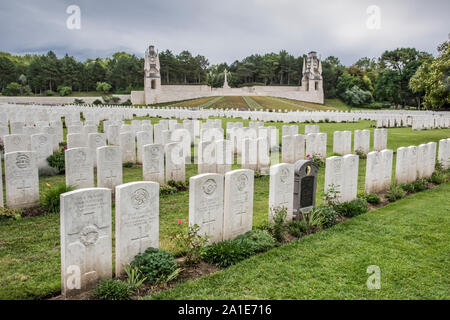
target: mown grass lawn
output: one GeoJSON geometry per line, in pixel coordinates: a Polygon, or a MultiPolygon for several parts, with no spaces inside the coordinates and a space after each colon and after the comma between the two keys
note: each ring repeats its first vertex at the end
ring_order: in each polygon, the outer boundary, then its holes
{"type": "MultiPolygon", "coordinates": [[[[0,299],[30,299],[44,297],[54,294],[58,294],[60,290],[60,278],[59,215],[50,214],[45,216],[25,218],[17,221],[9,220],[0,220],[0,299]]],[[[186,228],[188,220],[188,205],[189,193],[185,191],[173,195],[161,196],[160,201],[160,244],[161,248],[177,253],[178,249],[172,241],[171,233],[177,228],[177,220],[181,220],[186,228]]],[[[388,130],[388,148],[395,149],[402,146],[415,145],[450,137],[450,129],[419,131],[413,131],[409,128],[393,128],[388,130]]],[[[267,222],[269,177],[264,176],[255,180],[254,213],[253,226],[260,226],[267,222]]],[[[320,131],[328,134],[327,144],[328,156],[332,154],[333,131],[342,130],[371,129],[373,138],[373,122],[367,121],[362,121],[357,123],[320,123],[320,131]]],[[[124,183],[142,180],[142,169],[138,166],[123,169],[124,183]]],[[[40,178],[40,188],[41,194],[47,188],[46,184],[64,183],[65,179],[63,175],[40,178]]],[[[322,203],[324,178],[324,171],[322,167],[319,171],[317,202],[322,203]]],[[[361,193],[364,188],[365,160],[360,160],[359,169],[358,189],[361,193]]],[[[186,165],[186,178],[197,174],[197,165],[186,165]]],[[[225,129],[227,121],[242,121],[242,119],[223,119],[223,125],[225,129]]],[[[280,131],[283,123],[267,123],[266,125],[275,125],[280,131]]],[[[299,133],[304,133],[305,124],[299,124],[299,133]]],[[[159,118],[151,118],[153,123],[159,122],[159,118]]],[[[234,165],[234,169],[238,169],[241,165],[234,165]]],[[[248,120],[244,120],[245,125],[248,125],[248,120]]],[[[221,101],[230,97],[224,97],[221,101]]]]}
{"type": "Polygon", "coordinates": [[[155,299],[450,299],[450,293],[450,206],[450,182],[435,188],[412,196],[379,209],[348,220],[327,230],[302,238],[287,245],[253,257],[227,269],[197,280],[185,282],[168,291],[159,293],[149,297],[155,299]],[[381,288],[377,290],[368,290],[366,283],[369,276],[366,272],[369,265],[377,265],[381,271],[381,288]]]}

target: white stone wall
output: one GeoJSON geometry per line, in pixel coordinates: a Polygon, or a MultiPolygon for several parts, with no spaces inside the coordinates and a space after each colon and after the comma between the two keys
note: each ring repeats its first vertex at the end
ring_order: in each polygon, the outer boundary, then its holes
{"type": "Polygon", "coordinates": [[[296,86],[258,86],[238,88],[212,88],[208,86],[200,85],[163,85],[160,90],[156,91],[149,97],[145,96],[144,91],[131,91],[131,100],[133,104],[148,104],[159,103],[214,96],[269,96],[278,97],[323,104],[324,100],[323,89],[306,91],[302,90],[302,87],[296,86]]]}

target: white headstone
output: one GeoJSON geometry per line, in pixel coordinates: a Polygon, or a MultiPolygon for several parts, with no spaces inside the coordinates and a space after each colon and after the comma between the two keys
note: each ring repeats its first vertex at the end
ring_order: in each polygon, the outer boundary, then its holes
{"type": "Polygon", "coordinates": [[[67,147],[68,149],[75,148],[84,147],[88,147],[88,145],[87,140],[83,134],[79,133],[73,133],[67,135],[67,147]]]}
{"type": "Polygon", "coordinates": [[[387,137],[388,133],[387,129],[383,128],[379,129],[375,129],[374,132],[374,151],[379,151],[383,150],[387,148],[387,137]]]}
{"type": "Polygon", "coordinates": [[[88,188],[61,194],[60,222],[61,252],[61,289],[63,296],[69,297],[90,289],[100,280],[112,278],[112,243],[111,210],[111,190],[100,188],[88,188]]]}
{"type": "Polygon", "coordinates": [[[27,135],[19,134],[13,134],[11,135],[5,135],[4,138],[4,147],[5,153],[7,153],[19,151],[31,151],[31,137],[27,135]]]}
{"type": "Polygon", "coordinates": [[[124,132],[120,134],[120,145],[122,153],[122,162],[125,163],[136,163],[136,148],[135,137],[133,133],[131,132],[124,132]]]}
{"type": "Polygon", "coordinates": [[[31,136],[32,151],[35,151],[36,153],[38,169],[41,170],[48,170],[51,168],[47,162],[47,158],[53,154],[53,143],[52,136],[48,134],[41,133],[39,134],[35,134],[31,136]]]}
{"type": "Polygon", "coordinates": [[[65,170],[66,186],[72,186],[76,188],[89,188],[94,187],[94,181],[93,160],[92,155],[89,148],[83,147],[78,148],[73,148],[65,150],[65,170]]]}
{"type": "Polygon", "coordinates": [[[36,153],[31,151],[18,151],[5,154],[5,175],[6,197],[6,205],[11,208],[25,208],[37,206],[39,203],[39,183],[36,153]]]}
{"type": "Polygon", "coordinates": [[[142,164],[143,172],[143,180],[148,181],[154,181],[160,184],[165,184],[164,173],[164,146],[160,144],[148,144],[143,147],[143,166],[142,164]]]}
{"type": "Polygon", "coordinates": [[[224,179],[223,175],[210,173],[202,174],[190,178],[189,189],[189,226],[198,225],[200,228],[200,233],[210,236],[209,242],[218,242],[223,240],[223,199],[224,179]]]}
{"type": "Polygon", "coordinates": [[[175,181],[180,181],[185,182],[185,161],[182,144],[174,142],[176,143],[170,143],[165,146],[165,159],[166,179],[166,183],[172,180],[175,181]]]}
{"type": "Polygon", "coordinates": [[[97,159],[96,154],[97,148],[101,147],[106,146],[106,135],[103,133],[89,133],[88,136],[88,143],[90,155],[92,156],[93,160],[93,166],[97,168],[97,159]]]}
{"type": "Polygon", "coordinates": [[[97,149],[97,187],[101,187],[108,188],[114,190],[116,186],[122,184],[122,179],[123,175],[122,170],[122,156],[120,147],[116,146],[105,146],[97,149]]]}
{"type": "Polygon", "coordinates": [[[143,149],[145,145],[152,144],[153,142],[152,135],[151,137],[151,132],[147,131],[140,131],[136,133],[137,147],[137,162],[140,164],[144,163],[143,162],[143,149]]]}
{"type": "Polygon", "coordinates": [[[272,214],[274,208],[284,207],[287,212],[287,221],[292,220],[293,214],[293,204],[294,182],[294,164],[281,163],[270,166],[270,171],[269,194],[269,222],[272,218],[272,214]]]}
{"type": "Polygon", "coordinates": [[[231,239],[252,229],[253,209],[254,179],[254,171],[245,169],[231,171],[225,174],[224,203],[223,234],[223,239],[226,240],[231,239]]]}
{"type": "Polygon", "coordinates": [[[115,249],[116,269],[115,273],[116,277],[120,276],[123,272],[123,267],[132,261],[137,254],[142,253],[149,247],[158,248],[159,244],[159,184],[155,182],[130,182],[132,183],[123,184],[116,187],[115,203],[115,249]]]}

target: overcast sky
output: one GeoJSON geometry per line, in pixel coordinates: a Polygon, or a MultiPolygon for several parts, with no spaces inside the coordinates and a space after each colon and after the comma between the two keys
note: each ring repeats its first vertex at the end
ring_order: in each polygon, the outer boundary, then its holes
{"type": "Polygon", "coordinates": [[[154,44],[158,50],[170,49],[174,54],[186,49],[192,53],[205,55],[211,63],[232,62],[254,53],[278,52],[283,49],[296,56],[315,50],[324,58],[330,55],[338,56],[344,64],[349,65],[361,57],[377,57],[385,50],[400,47],[413,47],[436,54],[436,46],[447,39],[450,32],[450,0],[444,0],[287,0],[140,0],[75,0],[71,1],[57,0],[0,0],[0,50],[15,54],[42,53],[53,50],[59,57],[66,53],[80,59],[106,57],[117,51],[127,51],[142,57],[148,44],[154,44]],[[67,29],[66,22],[70,14],[66,13],[68,5],[79,5],[81,13],[81,28],[73,30],[67,29]],[[380,29],[367,28],[367,20],[374,21],[366,11],[371,4],[380,8],[380,29]]]}

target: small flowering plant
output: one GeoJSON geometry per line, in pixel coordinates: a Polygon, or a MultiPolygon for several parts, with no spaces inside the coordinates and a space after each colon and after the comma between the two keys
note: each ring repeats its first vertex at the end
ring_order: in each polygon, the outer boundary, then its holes
{"type": "Polygon", "coordinates": [[[208,243],[208,239],[209,237],[200,233],[200,227],[196,224],[192,226],[188,226],[186,232],[185,224],[180,218],[177,222],[177,231],[172,234],[177,244],[181,249],[185,257],[185,264],[190,265],[197,264],[200,260],[201,254],[203,249],[208,243]]]}
{"type": "Polygon", "coordinates": [[[319,167],[323,167],[325,166],[325,162],[324,161],[321,157],[321,156],[317,154],[315,154],[311,155],[309,154],[305,157],[309,160],[313,162],[319,167]]]}

